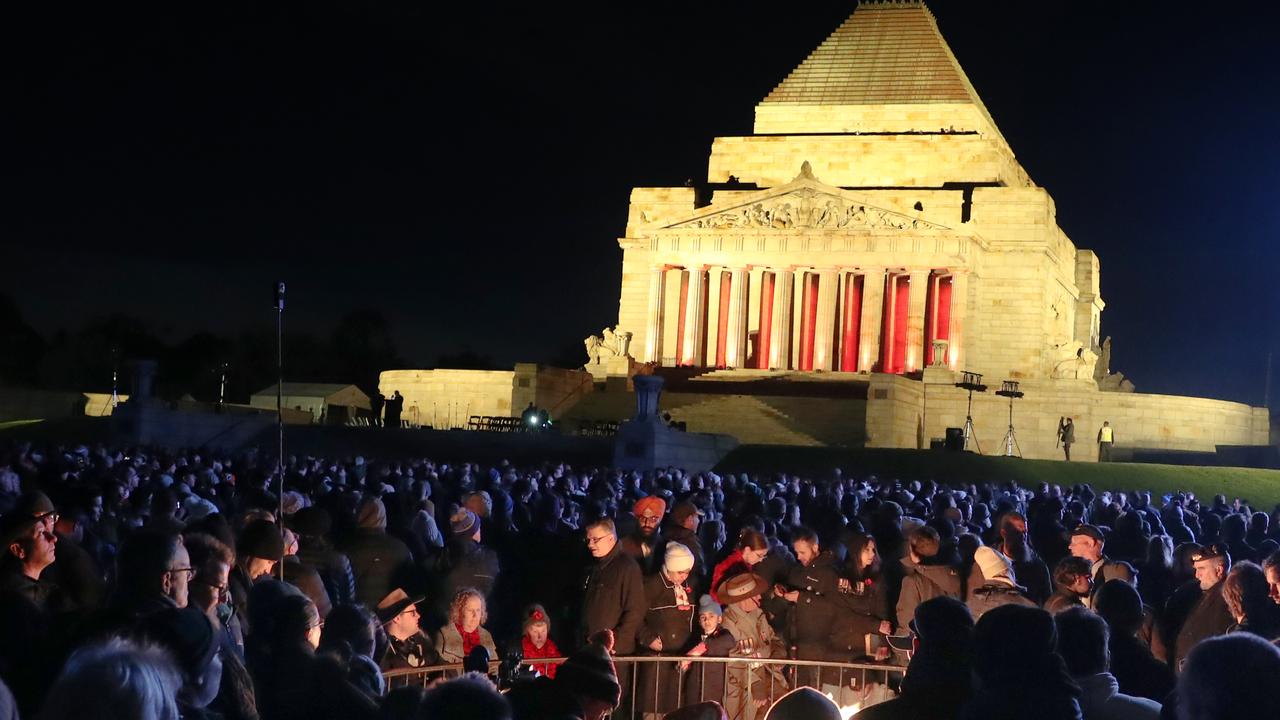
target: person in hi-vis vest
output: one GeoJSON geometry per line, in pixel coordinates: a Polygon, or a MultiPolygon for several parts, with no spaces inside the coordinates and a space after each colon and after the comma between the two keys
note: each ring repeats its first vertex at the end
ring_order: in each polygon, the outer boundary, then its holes
{"type": "Polygon", "coordinates": [[[1114,440],[1114,429],[1109,425],[1109,421],[1104,421],[1103,426],[1098,430],[1097,440],[1099,448],[1099,462],[1110,462],[1114,440]]]}

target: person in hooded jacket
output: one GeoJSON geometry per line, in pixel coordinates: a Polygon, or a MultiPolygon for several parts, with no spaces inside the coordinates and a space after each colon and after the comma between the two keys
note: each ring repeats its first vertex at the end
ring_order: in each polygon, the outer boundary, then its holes
{"type": "Polygon", "coordinates": [[[980,620],[985,613],[1003,605],[1012,604],[1035,607],[1036,603],[1026,595],[1026,589],[1017,584],[1012,565],[1004,555],[989,547],[981,546],[975,553],[975,566],[979,568],[983,578],[983,584],[972,590],[967,603],[975,620],[980,620]]]}
{"type": "Polygon", "coordinates": [[[908,536],[908,556],[903,563],[904,576],[896,609],[897,625],[900,630],[909,627],[919,605],[935,597],[943,596],[959,599],[962,591],[961,578],[957,569],[958,557],[947,557],[942,554],[939,534],[933,527],[922,526],[911,531],[908,536]]]}

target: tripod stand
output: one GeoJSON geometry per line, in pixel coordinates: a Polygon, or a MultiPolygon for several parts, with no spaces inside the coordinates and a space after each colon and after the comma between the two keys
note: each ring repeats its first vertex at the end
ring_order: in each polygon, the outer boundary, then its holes
{"type": "Polygon", "coordinates": [[[966,417],[963,429],[963,434],[964,442],[963,449],[968,452],[971,440],[974,447],[978,454],[982,454],[974,426],[973,419],[971,414],[972,408],[973,389],[969,389],[968,404],[966,417]]]}
{"type": "Polygon", "coordinates": [[[1004,456],[1009,457],[1022,457],[1016,436],[1013,420],[1013,401],[1024,396],[1024,393],[1019,390],[1019,383],[1015,381],[1003,381],[1001,389],[995,394],[1009,398],[1008,429],[1003,441],[1004,447],[1004,456]]]}
{"type": "Polygon", "coordinates": [[[982,374],[962,370],[961,382],[955,384],[955,386],[968,392],[968,403],[965,422],[963,429],[963,450],[968,452],[971,440],[977,453],[981,455],[981,450],[975,433],[972,415],[973,392],[986,392],[987,386],[982,383],[982,374]]]}

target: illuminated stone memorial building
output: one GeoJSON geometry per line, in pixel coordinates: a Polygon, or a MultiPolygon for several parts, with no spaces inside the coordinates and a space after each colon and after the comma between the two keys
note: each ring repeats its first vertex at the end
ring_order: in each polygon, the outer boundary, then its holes
{"type": "MultiPolygon", "coordinates": [[[[634,188],[622,248],[622,281],[616,327],[586,341],[596,379],[647,368],[669,378],[662,407],[694,430],[731,433],[744,442],[923,447],[966,421],[968,394],[955,386],[963,370],[982,374],[994,391],[1003,380],[1017,380],[1025,396],[1014,407],[1019,449],[1027,457],[1062,457],[1054,446],[1060,417],[1075,417],[1079,459],[1096,458],[1094,436],[1105,419],[1117,430],[1117,449],[1214,452],[1216,447],[1267,444],[1267,411],[1234,402],[1135,393],[1132,383],[1109,371],[1110,342],[1102,336],[1099,256],[1073,242],[1058,225],[1053,199],[1023,169],[923,4],[900,2],[862,5],[755,107],[754,135],[714,139],[705,183],[696,187],[634,188]]],[[[533,395],[566,418],[626,417],[631,401],[615,384],[565,400],[505,376],[496,385],[517,387],[495,409],[533,395]]],[[[974,427],[983,453],[1002,452],[1010,401],[988,392],[973,395],[974,427]]],[[[399,386],[413,404],[413,385],[428,382],[420,370],[383,376],[383,392],[399,386]]],[[[547,387],[575,388],[571,379],[558,377],[547,387]]]]}

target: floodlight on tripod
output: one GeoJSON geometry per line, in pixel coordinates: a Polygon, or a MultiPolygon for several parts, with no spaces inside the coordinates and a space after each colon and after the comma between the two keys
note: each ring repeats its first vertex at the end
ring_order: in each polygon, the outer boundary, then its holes
{"type": "Polygon", "coordinates": [[[1009,399],[1008,428],[1004,439],[1005,457],[1021,457],[1020,448],[1017,443],[1013,420],[1013,401],[1024,397],[1024,393],[1020,390],[1018,381],[1004,380],[1000,389],[995,394],[1009,399]]]}
{"type": "Polygon", "coordinates": [[[968,452],[971,439],[975,450],[981,455],[981,450],[975,433],[972,416],[972,400],[974,392],[986,392],[987,386],[982,381],[982,374],[962,370],[960,382],[955,383],[955,387],[968,391],[968,403],[963,433],[964,442],[963,449],[968,452]]]}

